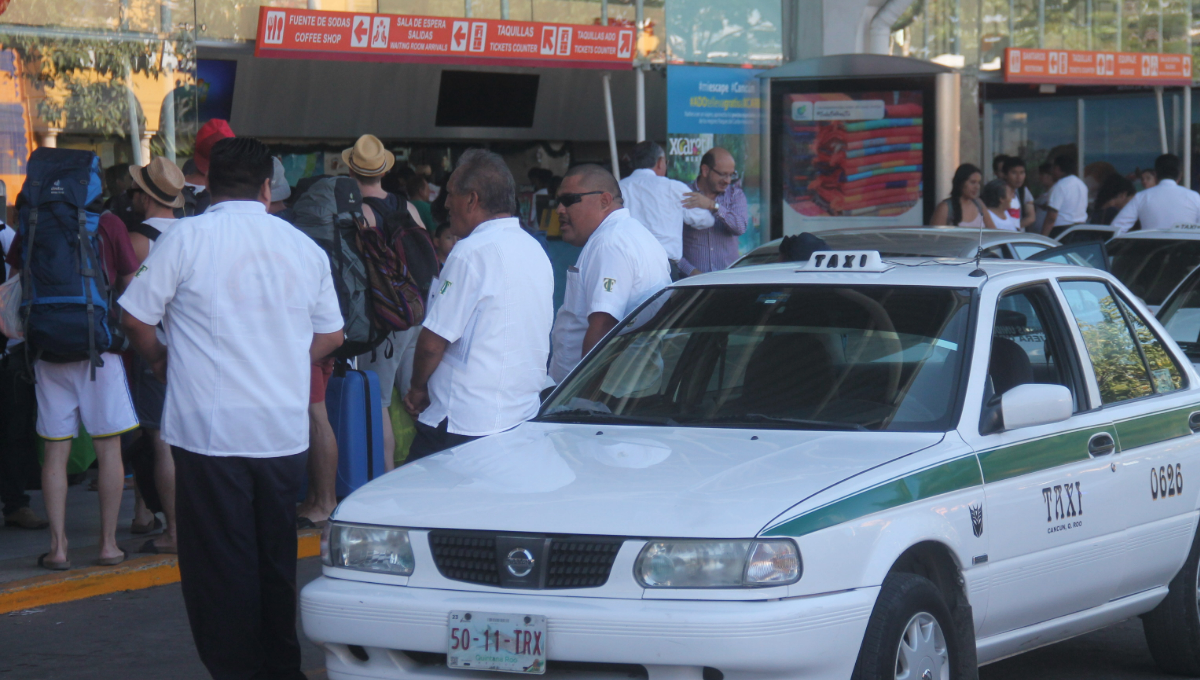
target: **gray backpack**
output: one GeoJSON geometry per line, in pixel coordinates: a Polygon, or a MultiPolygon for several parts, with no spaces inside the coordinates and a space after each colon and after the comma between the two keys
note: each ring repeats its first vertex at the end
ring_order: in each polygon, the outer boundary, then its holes
{"type": "Polygon", "coordinates": [[[331,177],[317,181],[298,199],[293,208],[294,225],[318,244],[329,256],[332,276],[344,322],[345,341],[333,355],[339,358],[349,358],[370,352],[379,346],[388,336],[387,329],[375,322],[367,262],[355,243],[360,223],[365,223],[362,211],[362,198],[357,183],[349,177],[331,177]]]}

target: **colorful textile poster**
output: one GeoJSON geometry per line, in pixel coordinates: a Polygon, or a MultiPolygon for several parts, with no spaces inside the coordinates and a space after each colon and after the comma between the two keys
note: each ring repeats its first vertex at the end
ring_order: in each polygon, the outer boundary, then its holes
{"type": "Polygon", "coordinates": [[[784,199],[785,204],[803,217],[889,217],[903,215],[922,202],[922,177],[924,153],[923,124],[923,94],[917,90],[846,94],[834,93],[788,95],[786,99],[784,199]]]}

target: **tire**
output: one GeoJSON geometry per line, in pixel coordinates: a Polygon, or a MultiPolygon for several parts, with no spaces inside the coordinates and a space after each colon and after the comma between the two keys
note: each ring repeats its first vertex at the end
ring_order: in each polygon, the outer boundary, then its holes
{"type": "Polygon", "coordinates": [[[962,649],[950,611],[937,587],[929,579],[909,573],[892,573],[885,578],[868,624],[852,676],[853,680],[963,680],[955,669],[961,663],[962,649]]]}
{"type": "Polygon", "coordinates": [[[1158,667],[1166,673],[1183,676],[1200,677],[1200,598],[1198,584],[1200,556],[1200,541],[1194,539],[1187,561],[1169,584],[1169,594],[1154,610],[1142,615],[1145,635],[1150,651],[1158,667]]]}

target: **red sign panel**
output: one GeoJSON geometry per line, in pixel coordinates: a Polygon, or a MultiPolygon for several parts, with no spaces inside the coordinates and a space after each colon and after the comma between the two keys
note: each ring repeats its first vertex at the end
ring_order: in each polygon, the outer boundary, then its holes
{"type": "Polygon", "coordinates": [[[634,33],[632,28],[496,20],[350,13],[267,7],[260,8],[256,56],[337,60],[460,63],[589,68],[631,68],[634,52],[634,33]]]}
{"type": "Polygon", "coordinates": [[[1018,83],[1091,85],[1096,84],[1127,85],[1185,86],[1192,84],[1192,57],[1184,54],[1159,54],[1009,48],[1005,49],[1004,82],[1018,83]]]}

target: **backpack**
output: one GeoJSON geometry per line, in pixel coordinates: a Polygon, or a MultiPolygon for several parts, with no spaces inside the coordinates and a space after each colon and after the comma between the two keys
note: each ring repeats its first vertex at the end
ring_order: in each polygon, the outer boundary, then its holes
{"type": "Polygon", "coordinates": [[[99,223],[102,191],[99,159],[93,152],[42,147],[33,152],[28,161],[26,179],[18,200],[21,244],[22,309],[28,342],[41,358],[55,362],[90,360],[93,381],[96,368],[104,365],[99,355],[118,343],[109,317],[111,291],[103,261],[99,223]]]}
{"type": "Polygon", "coordinates": [[[298,199],[294,207],[294,226],[314,240],[329,255],[331,272],[344,322],[344,342],[332,356],[347,359],[370,352],[386,339],[390,330],[377,322],[371,289],[371,279],[367,262],[358,246],[360,228],[365,222],[362,213],[361,195],[356,182],[348,177],[330,177],[316,182],[298,199]]]}
{"type": "Polygon", "coordinates": [[[129,228],[130,233],[137,233],[144,236],[152,241],[156,241],[161,234],[161,231],[154,227],[144,222],[143,222],[129,228]]]}
{"type": "Polygon", "coordinates": [[[176,218],[189,217],[204,213],[211,204],[211,194],[205,189],[197,193],[194,187],[186,184],[181,192],[184,198],[184,206],[180,208],[175,208],[174,213],[176,218]]]}
{"type": "MultiPolygon", "coordinates": [[[[414,284],[419,292],[422,301],[427,301],[432,281],[439,273],[440,267],[430,233],[413,219],[407,208],[407,203],[403,202],[399,210],[391,210],[383,200],[378,198],[365,198],[364,202],[371,206],[379,216],[383,217],[383,224],[379,225],[391,247],[402,259],[414,284]]],[[[412,325],[418,325],[423,321],[423,317],[413,322],[412,325]]]]}

